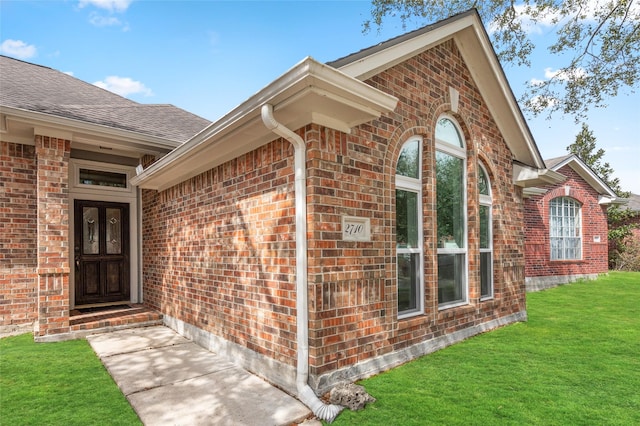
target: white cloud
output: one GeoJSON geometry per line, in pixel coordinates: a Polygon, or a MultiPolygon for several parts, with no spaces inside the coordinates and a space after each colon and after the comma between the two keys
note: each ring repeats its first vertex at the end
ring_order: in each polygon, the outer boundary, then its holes
{"type": "Polygon", "coordinates": [[[546,109],[553,108],[559,101],[555,98],[547,96],[538,95],[532,98],[528,102],[528,109],[535,111],[541,111],[546,109]]]}
{"type": "Polygon", "coordinates": [[[561,81],[567,81],[571,79],[577,79],[582,78],[587,76],[586,71],[582,68],[578,68],[571,72],[566,71],[558,69],[554,70],[550,67],[546,67],[544,71],[544,75],[545,79],[539,79],[535,77],[531,78],[529,81],[530,86],[539,86],[543,84],[549,80],[554,78],[561,81]]]}
{"type": "Polygon", "coordinates": [[[132,2],[132,0],[79,0],[79,7],[83,8],[89,5],[99,8],[107,10],[111,12],[123,12],[127,10],[129,6],[132,2]]]}
{"type": "MultiPolygon", "coordinates": [[[[557,25],[562,25],[568,21],[575,13],[567,17],[562,18],[560,14],[556,12],[546,12],[533,19],[530,13],[528,13],[528,6],[524,4],[518,4],[514,6],[515,12],[522,25],[522,29],[528,34],[545,34],[547,29],[551,28],[557,25]]],[[[601,0],[587,0],[580,10],[580,14],[584,17],[587,22],[594,22],[598,19],[596,13],[603,7],[601,0]]],[[[631,4],[631,15],[638,15],[640,12],[640,4],[631,4]]],[[[496,22],[492,22],[489,26],[490,33],[496,32],[497,28],[496,22]]]]}
{"type": "Polygon", "coordinates": [[[93,25],[97,27],[118,26],[122,25],[122,22],[117,18],[113,16],[102,16],[95,12],[91,12],[89,19],[89,22],[93,25]]]}
{"type": "Polygon", "coordinates": [[[101,88],[105,89],[122,96],[127,96],[133,94],[141,94],[145,96],[152,96],[153,94],[152,90],[148,88],[141,82],[133,80],[129,77],[109,76],[102,81],[93,82],[93,84],[101,88]]]}
{"type": "Polygon", "coordinates": [[[70,76],[74,76],[74,72],[72,71],[67,71],[65,72],[62,73],[69,75],[70,76]]]}
{"type": "Polygon", "coordinates": [[[547,79],[556,78],[560,80],[566,81],[572,79],[570,80],[586,77],[587,73],[583,68],[577,68],[573,71],[568,72],[563,70],[553,70],[548,66],[545,70],[545,76],[547,79]]]}
{"type": "Polygon", "coordinates": [[[37,52],[37,48],[33,45],[29,45],[24,42],[20,40],[6,39],[0,46],[0,53],[6,54],[6,55],[21,59],[27,59],[35,56],[37,52]]]}

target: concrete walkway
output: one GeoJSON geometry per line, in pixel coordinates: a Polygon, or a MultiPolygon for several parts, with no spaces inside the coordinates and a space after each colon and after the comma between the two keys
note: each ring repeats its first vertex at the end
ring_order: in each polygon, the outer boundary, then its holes
{"type": "Polygon", "coordinates": [[[164,326],[130,329],[88,336],[88,341],[131,404],[144,424],[148,426],[165,425],[288,425],[302,420],[311,414],[308,408],[294,398],[220,356],[208,351],[164,326]]]}

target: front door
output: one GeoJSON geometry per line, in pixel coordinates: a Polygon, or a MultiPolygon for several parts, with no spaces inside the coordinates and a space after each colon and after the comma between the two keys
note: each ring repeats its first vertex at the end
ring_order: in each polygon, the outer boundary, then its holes
{"type": "Polygon", "coordinates": [[[75,211],[75,232],[74,251],[75,273],[75,306],[83,305],[124,301],[129,301],[130,286],[129,279],[129,203],[117,203],[77,200],[74,205],[75,211]]]}

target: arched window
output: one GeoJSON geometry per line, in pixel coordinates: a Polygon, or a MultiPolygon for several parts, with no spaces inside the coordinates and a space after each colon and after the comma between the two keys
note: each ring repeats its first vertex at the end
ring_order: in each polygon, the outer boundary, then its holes
{"type": "Polygon", "coordinates": [[[422,140],[416,137],[408,140],[402,148],[396,167],[396,223],[398,316],[403,317],[423,313],[423,245],[422,200],[421,157],[422,149],[422,140]]]}
{"type": "Polygon", "coordinates": [[[572,260],[581,259],[582,254],[581,245],[581,204],[572,198],[566,197],[558,197],[550,201],[549,219],[551,260],[572,260]]]}
{"type": "Polygon", "coordinates": [[[492,223],[492,198],[490,181],[487,172],[483,165],[479,164],[478,173],[478,189],[479,195],[480,241],[480,278],[481,290],[480,294],[482,300],[493,297],[493,246],[492,223]]]}
{"type": "Polygon", "coordinates": [[[449,307],[468,302],[467,277],[467,241],[466,232],[467,210],[465,173],[466,167],[466,154],[464,142],[461,132],[453,119],[445,116],[438,119],[435,132],[436,146],[436,182],[437,204],[438,278],[438,299],[440,307],[449,307]]]}

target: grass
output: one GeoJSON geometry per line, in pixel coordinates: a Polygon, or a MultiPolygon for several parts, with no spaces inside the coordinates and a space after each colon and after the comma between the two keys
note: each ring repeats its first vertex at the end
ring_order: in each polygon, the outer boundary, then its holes
{"type": "Polygon", "coordinates": [[[31,334],[17,336],[0,339],[0,425],[137,425],[142,424],[126,399],[94,353],[86,340],[78,340],[55,343],[35,343],[31,334]]]}
{"type": "Polygon", "coordinates": [[[574,283],[542,292],[527,294],[528,322],[515,324],[480,335],[361,382],[368,392],[379,400],[358,413],[346,410],[335,420],[334,425],[634,425],[640,424],[640,273],[612,273],[595,281],[574,283]]]}

